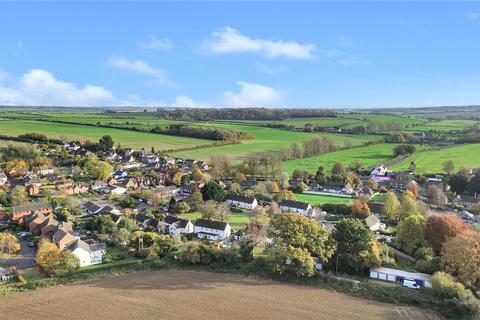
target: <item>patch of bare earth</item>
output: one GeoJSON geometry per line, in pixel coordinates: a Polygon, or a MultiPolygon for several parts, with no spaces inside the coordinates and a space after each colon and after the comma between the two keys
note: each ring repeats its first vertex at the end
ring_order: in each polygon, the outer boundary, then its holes
{"type": "Polygon", "coordinates": [[[19,320],[23,319],[100,320],[187,319],[204,320],[227,319],[231,320],[260,319],[317,319],[327,320],[346,319],[374,320],[378,319],[399,320],[403,319],[438,320],[436,316],[417,309],[379,303],[351,297],[320,289],[251,278],[243,276],[184,270],[166,270],[160,271],[143,272],[105,279],[38,290],[0,298],[0,319],[19,320]]]}

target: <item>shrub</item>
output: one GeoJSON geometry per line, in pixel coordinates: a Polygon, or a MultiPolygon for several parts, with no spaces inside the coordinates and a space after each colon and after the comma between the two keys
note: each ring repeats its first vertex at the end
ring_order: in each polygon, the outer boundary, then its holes
{"type": "Polygon", "coordinates": [[[438,272],[433,275],[432,279],[432,286],[434,294],[440,297],[447,298],[456,298],[461,297],[465,290],[464,286],[460,283],[456,282],[453,277],[449,274],[444,272],[438,272]]]}

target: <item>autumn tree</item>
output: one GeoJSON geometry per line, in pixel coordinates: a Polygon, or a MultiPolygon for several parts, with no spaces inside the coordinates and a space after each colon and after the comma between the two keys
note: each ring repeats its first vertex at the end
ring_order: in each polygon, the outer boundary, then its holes
{"type": "Polygon", "coordinates": [[[21,185],[16,185],[12,190],[10,194],[10,201],[12,205],[13,206],[17,206],[26,203],[28,200],[27,192],[25,187],[21,185]]]}
{"type": "Polygon", "coordinates": [[[370,208],[368,204],[368,199],[364,198],[359,198],[354,201],[352,207],[352,216],[357,218],[361,218],[362,219],[368,217],[371,213],[370,208]]]}
{"type": "Polygon", "coordinates": [[[457,216],[453,214],[449,214],[447,215],[430,215],[427,220],[425,235],[428,242],[435,251],[439,253],[442,248],[444,242],[469,229],[467,225],[457,216]]]}
{"type": "Polygon", "coordinates": [[[229,215],[230,211],[226,203],[218,203],[214,201],[210,200],[206,201],[200,205],[199,206],[199,210],[201,214],[202,219],[212,220],[225,221],[229,215]]]}
{"type": "Polygon", "coordinates": [[[20,245],[16,237],[15,236],[8,232],[3,232],[5,233],[0,233],[0,255],[3,254],[12,254],[17,253],[20,249],[20,245]]]}
{"type": "Polygon", "coordinates": [[[453,162],[452,160],[448,160],[442,164],[443,168],[444,171],[449,175],[453,172],[455,167],[453,162]]]}
{"type": "Polygon", "coordinates": [[[409,216],[413,215],[420,214],[420,212],[417,201],[415,197],[410,191],[406,191],[402,196],[400,200],[401,205],[400,214],[400,219],[403,219],[409,216]]]}
{"type": "Polygon", "coordinates": [[[442,269],[458,278],[458,280],[467,285],[474,284],[480,279],[480,234],[471,230],[467,230],[446,241],[443,246],[443,252],[441,258],[441,265],[442,269]]]}
{"type": "Polygon", "coordinates": [[[396,246],[401,250],[408,254],[412,254],[418,249],[422,247],[426,246],[425,234],[426,224],[426,218],[419,214],[414,214],[407,217],[399,223],[397,229],[396,246]]]}
{"type": "Polygon", "coordinates": [[[412,192],[411,193],[412,195],[415,199],[419,197],[421,190],[421,189],[418,185],[416,181],[412,180],[406,186],[406,191],[412,192]]]}
{"type": "Polygon", "coordinates": [[[398,221],[400,216],[401,206],[400,202],[398,198],[394,192],[387,192],[384,204],[382,211],[387,217],[389,219],[392,221],[398,221]]]}
{"type": "Polygon", "coordinates": [[[442,206],[440,205],[445,205],[447,202],[447,197],[439,187],[435,185],[429,185],[427,188],[427,195],[431,204],[442,206]]]}
{"type": "Polygon", "coordinates": [[[67,272],[72,271],[79,268],[80,264],[78,258],[70,252],[68,251],[61,252],[55,244],[49,241],[45,240],[41,240],[39,244],[38,249],[36,255],[36,262],[43,271],[49,275],[55,275],[67,272]]]}
{"type": "Polygon", "coordinates": [[[319,166],[319,167],[315,175],[315,180],[318,184],[322,186],[326,183],[327,179],[327,176],[326,171],[324,166],[319,166]]]}
{"type": "Polygon", "coordinates": [[[285,213],[281,213],[275,215],[271,221],[269,235],[272,240],[272,244],[267,250],[273,272],[282,273],[287,269],[286,261],[290,261],[290,264],[298,276],[312,276],[314,273],[314,261],[312,256],[318,256],[322,262],[328,262],[334,251],[334,246],[329,240],[328,234],[327,230],[314,220],[295,214],[285,213]]]}

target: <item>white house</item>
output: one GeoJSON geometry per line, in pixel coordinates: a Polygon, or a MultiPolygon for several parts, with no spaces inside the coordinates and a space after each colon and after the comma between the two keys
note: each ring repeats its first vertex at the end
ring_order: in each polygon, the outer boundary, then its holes
{"type": "Polygon", "coordinates": [[[381,165],[375,168],[371,171],[370,176],[387,176],[390,172],[386,166],[385,165],[381,165]]]}
{"type": "Polygon", "coordinates": [[[108,187],[111,195],[119,195],[124,194],[127,190],[126,188],[114,185],[112,185],[108,187]]]}
{"type": "Polygon", "coordinates": [[[8,179],[4,172],[0,172],[0,186],[2,186],[6,184],[8,180],[8,179]]]}
{"type": "Polygon", "coordinates": [[[258,206],[258,201],[254,198],[245,197],[236,195],[230,195],[226,197],[226,202],[229,206],[239,208],[251,210],[258,206]]]}
{"type": "Polygon", "coordinates": [[[231,228],[229,224],[230,223],[200,219],[195,222],[194,228],[194,232],[198,238],[203,239],[214,240],[223,240],[227,238],[231,235],[231,228]]]}
{"type": "Polygon", "coordinates": [[[105,244],[101,243],[90,245],[83,241],[78,239],[69,246],[65,249],[68,250],[78,258],[80,263],[80,267],[88,266],[102,263],[103,256],[106,252],[106,248],[105,244]]]}
{"type": "Polygon", "coordinates": [[[189,234],[194,232],[194,227],[193,223],[189,220],[176,217],[171,215],[167,215],[163,221],[164,229],[167,232],[172,235],[189,234]]]}
{"type": "Polygon", "coordinates": [[[293,212],[302,215],[306,215],[312,216],[316,215],[311,205],[308,203],[301,202],[289,200],[283,200],[283,201],[279,203],[280,209],[284,212],[293,212]]]}
{"type": "Polygon", "coordinates": [[[366,218],[365,217],[365,222],[371,231],[375,231],[384,230],[386,226],[382,222],[381,224],[380,219],[373,214],[371,214],[371,215],[366,218]]]}

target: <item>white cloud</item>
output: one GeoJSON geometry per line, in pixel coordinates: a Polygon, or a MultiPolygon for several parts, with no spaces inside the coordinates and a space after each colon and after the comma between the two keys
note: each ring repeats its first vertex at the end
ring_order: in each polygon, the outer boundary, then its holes
{"type": "Polygon", "coordinates": [[[169,84],[165,71],[161,69],[158,69],[149,65],[147,62],[139,60],[130,60],[124,57],[113,56],[107,61],[110,65],[117,69],[129,71],[148,76],[155,78],[156,82],[163,85],[169,84]]]}
{"type": "Polygon", "coordinates": [[[202,106],[201,104],[196,102],[190,98],[186,96],[177,96],[174,101],[171,105],[171,107],[178,108],[193,108],[202,106]]]}
{"type": "Polygon", "coordinates": [[[86,85],[83,87],[78,87],[71,83],[58,80],[49,72],[41,69],[33,69],[23,75],[8,86],[5,84],[0,84],[0,105],[37,106],[96,106],[119,105],[130,105],[129,101],[118,99],[108,90],[100,86],[86,85]]]}
{"type": "Polygon", "coordinates": [[[168,38],[157,39],[156,36],[151,36],[150,35],[149,40],[140,42],[141,47],[145,49],[167,50],[171,49],[173,46],[173,42],[168,38]]]}
{"type": "Polygon", "coordinates": [[[233,92],[229,91],[224,93],[222,101],[222,104],[228,107],[267,107],[278,106],[282,101],[281,93],[270,87],[259,84],[254,83],[250,83],[242,81],[237,81],[236,83],[240,88],[240,92],[233,92]]]}
{"type": "Polygon", "coordinates": [[[478,20],[480,17],[480,12],[471,12],[473,13],[469,13],[467,16],[467,19],[474,20],[478,20]]]}
{"type": "Polygon", "coordinates": [[[253,39],[240,33],[240,31],[230,27],[225,27],[213,32],[210,39],[204,41],[203,46],[204,51],[217,54],[240,53],[262,53],[266,58],[285,57],[295,59],[310,59],[314,57],[315,44],[300,44],[295,41],[276,41],[261,39],[253,39]]]}

